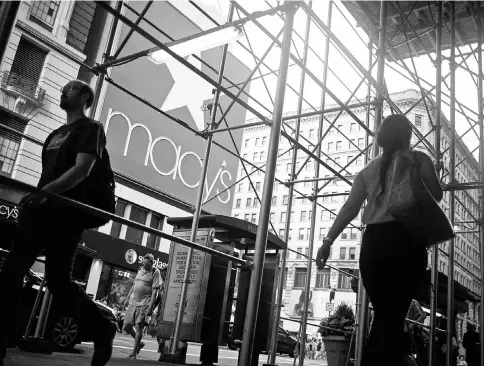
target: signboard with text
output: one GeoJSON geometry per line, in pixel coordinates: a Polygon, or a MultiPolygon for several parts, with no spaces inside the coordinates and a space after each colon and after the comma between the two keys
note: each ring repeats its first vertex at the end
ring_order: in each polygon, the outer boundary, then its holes
{"type": "MultiPolygon", "coordinates": [[[[193,250],[192,259],[190,265],[189,280],[187,296],[184,311],[181,332],[185,340],[198,341],[197,336],[202,324],[206,292],[211,260],[210,256],[198,250],[193,250]]],[[[188,247],[173,242],[171,245],[165,291],[161,308],[161,321],[158,326],[162,333],[161,336],[169,337],[177,316],[179,309],[181,292],[185,270],[187,265],[187,259],[188,247]]],[[[205,246],[212,247],[212,238],[210,234],[210,230],[198,230],[195,242],[205,246]]],[[[175,230],[174,235],[188,240],[190,237],[191,230],[175,230]]]]}
{"type": "MultiPolygon", "coordinates": [[[[206,144],[206,140],[195,134],[207,128],[211,112],[202,107],[212,102],[214,87],[180,63],[173,60],[157,65],[144,56],[113,68],[110,77],[117,83],[153,106],[153,108],[109,83],[101,112],[100,122],[104,125],[107,137],[107,145],[111,158],[113,168],[130,177],[143,182],[191,205],[195,203],[200,180],[201,168],[206,144]],[[180,122],[174,121],[155,109],[160,109],[180,122]],[[192,131],[185,128],[183,124],[187,125],[192,131]]],[[[210,160],[203,198],[207,203],[203,209],[218,214],[230,214],[233,196],[233,189],[221,192],[234,183],[237,175],[238,158],[214,145],[210,160]]],[[[198,28],[187,18],[167,2],[154,2],[144,17],[175,40],[200,32],[198,28]]],[[[221,47],[204,50],[196,55],[210,66],[206,65],[192,55],[185,59],[216,81],[220,65],[221,47]]],[[[251,71],[230,53],[226,62],[224,87],[233,86],[227,79],[234,83],[243,83],[251,71]]],[[[122,57],[150,48],[154,45],[135,32],[131,36],[120,55],[122,57]]],[[[239,149],[241,144],[243,129],[232,131],[215,134],[215,141],[235,152],[232,137],[239,149]]],[[[247,111],[236,103],[219,126],[224,129],[226,121],[231,126],[244,124],[247,111]]],[[[140,22],[141,26],[163,42],[170,42],[168,38],[145,22],[140,22]]],[[[229,97],[222,95],[217,113],[219,117],[228,107],[231,101],[229,97]]],[[[139,12],[145,7],[146,2],[131,2],[131,6],[139,12]]],[[[126,16],[135,22],[137,16],[128,10],[126,16]]],[[[121,39],[125,37],[130,28],[123,25],[121,39]]],[[[247,95],[240,98],[247,101],[247,95]]]]}

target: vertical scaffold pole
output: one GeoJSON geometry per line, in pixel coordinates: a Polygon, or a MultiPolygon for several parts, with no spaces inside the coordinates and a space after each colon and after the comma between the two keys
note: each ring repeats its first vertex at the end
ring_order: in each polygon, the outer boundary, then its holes
{"type": "MultiPolygon", "coordinates": [[[[455,142],[456,138],[455,123],[455,108],[456,104],[455,91],[456,87],[455,68],[455,49],[456,45],[455,24],[455,2],[449,2],[450,28],[450,114],[450,162],[450,176],[451,184],[455,184],[455,142]]],[[[452,338],[453,339],[455,325],[454,320],[454,260],[455,252],[454,247],[455,243],[455,239],[451,239],[449,246],[449,250],[447,302],[447,342],[446,365],[453,366],[452,338]]],[[[455,190],[449,191],[449,207],[450,221],[454,226],[455,216],[455,190]]]]}
{"type": "MultiPolygon", "coordinates": [[[[170,354],[175,355],[177,351],[180,334],[187,295],[190,275],[191,264],[193,253],[191,246],[188,250],[181,291],[178,308],[174,325],[172,343],[170,349],[170,354]]],[[[212,148],[213,134],[208,134],[202,168],[200,181],[198,189],[191,230],[190,241],[195,242],[196,240],[205,186],[206,177],[212,148]]],[[[215,92],[213,102],[210,119],[210,128],[212,131],[216,124],[216,117],[221,91],[217,89],[215,92]]],[[[222,84],[228,49],[228,43],[223,46],[217,83],[222,84]]],[[[232,21],[235,6],[231,3],[228,16],[228,23],[232,21]]]]}
{"type": "MultiPolygon", "coordinates": [[[[477,51],[478,59],[478,117],[480,133],[480,158],[481,181],[484,181],[484,125],[483,84],[482,55],[483,50],[482,49],[483,38],[482,29],[482,9],[479,3],[479,7],[477,10],[477,21],[478,43],[478,47],[477,51]]],[[[481,360],[484,360],[484,291],[483,287],[484,281],[484,206],[484,188],[481,188],[481,196],[480,203],[481,207],[480,238],[481,242],[480,249],[481,288],[481,294],[480,315],[479,319],[480,325],[480,352],[481,360]]]]}
{"type": "MultiPolygon", "coordinates": [[[[313,262],[313,253],[315,233],[317,202],[319,180],[316,180],[313,184],[313,189],[311,215],[311,221],[309,243],[309,254],[307,268],[307,275],[305,287],[305,295],[301,328],[302,337],[300,343],[300,349],[299,366],[304,366],[305,341],[307,330],[308,306],[309,308],[311,286],[313,262]]],[[[329,35],[326,35],[324,62],[323,77],[322,82],[326,85],[327,79],[330,44],[330,39],[329,35]]],[[[324,119],[324,114],[320,114],[319,121],[318,138],[321,139],[323,135],[324,119]]],[[[330,30],[331,28],[332,8],[333,2],[329,0],[328,5],[327,25],[330,30]]],[[[322,91],[320,109],[324,110],[326,98],[326,93],[324,89],[322,91]]],[[[320,170],[320,164],[316,164],[315,169],[315,178],[319,178],[320,170]]],[[[317,146],[316,156],[321,156],[321,150],[322,142],[317,146]]]]}
{"type": "MultiPolygon", "coordinates": [[[[362,358],[364,346],[365,346],[368,333],[368,323],[369,297],[363,285],[363,282],[360,277],[358,286],[357,305],[357,317],[358,321],[356,331],[355,363],[356,366],[360,366],[362,358]]],[[[375,29],[371,27],[368,45],[368,71],[371,75],[371,70],[373,63],[373,47],[374,35],[375,29]]],[[[371,111],[372,105],[366,105],[366,124],[368,128],[370,125],[371,111]]],[[[371,96],[372,84],[368,79],[367,94],[367,102],[371,102],[371,96]]],[[[368,146],[370,135],[366,131],[365,143],[366,141],[366,146],[368,146]]],[[[366,153],[364,163],[367,164],[370,159],[368,153],[366,153]]]]}
{"type": "MultiPolygon", "coordinates": [[[[275,311],[274,322],[272,325],[271,338],[268,360],[268,365],[275,365],[276,359],[280,317],[280,313],[282,308],[285,275],[286,270],[285,270],[288,250],[280,251],[280,266],[281,268],[278,280],[278,287],[277,298],[275,304],[275,311]]],[[[286,219],[284,235],[284,240],[286,244],[289,242],[290,227],[294,190],[294,184],[291,184],[289,188],[287,209],[286,214],[286,219]]],[[[311,15],[308,14],[305,32],[303,56],[302,63],[306,67],[308,53],[311,19],[311,15]]],[[[304,93],[306,72],[302,67],[301,72],[297,110],[298,115],[302,113],[302,108],[304,93]]],[[[294,148],[291,169],[291,174],[290,179],[291,181],[296,179],[295,174],[296,170],[297,154],[298,149],[294,148]]],[[[297,118],[296,122],[294,139],[299,142],[300,126],[301,118],[297,118]]],[[[309,1],[308,7],[312,8],[312,1],[309,1]]],[[[303,352],[300,348],[299,353],[303,352]]]]}
{"type": "MultiPolygon", "coordinates": [[[[442,2],[437,2],[436,27],[436,82],[435,123],[435,148],[437,155],[437,167],[439,176],[442,168],[440,163],[441,159],[440,153],[441,147],[441,93],[442,75],[441,71],[442,59],[442,2]]],[[[431,266],[431,282],[430,305],[430,332],[429,341],[428,366],[434,366],[436,327],[437,329],[436,316],[438,305],[438,261],[439,255],[438,250],[438,246],[434,246],[432,251],[431,266]]]]}
{"type": "Polygon", "coordinates": [[[277,158],[282,122],[283,109],[286,87],[294,18],[298,6],[293,2],[286,2],[286,11],[285,24],[280,59],[279,72],[276,91],[272,125],[268,150],[266,171],[263,188],[264,193],[262,197],[255,246],[254,259],[248,296],[242,343],[238,365],[241,366],[247,366],[251,365],[260,294],[265,253],[266,249],[271,203],[277,158]]]}
{"type": "MultiPolygon", "coordinates": [[[[383,104],[384,100],[383,96],[384,90],[384,77],[386,45],[386,29],[387,25],[388,1],[381,1],[379,29],[378,57],[377,74],[376,106],[375,107],[375,118],[374,125],[375,137],[381,123],[383,114],[383,104]]],[[[378,156],[379,150],[375,140],[374,142],[373,157],[378,156]]]]}

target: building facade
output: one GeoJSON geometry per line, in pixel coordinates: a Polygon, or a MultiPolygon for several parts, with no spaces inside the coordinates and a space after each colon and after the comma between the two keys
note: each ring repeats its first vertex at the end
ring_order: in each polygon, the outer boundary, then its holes
{"type": "MultiPolygon", "coordinates": [[[[171,234],[174,228],[167,223],[167,217],[191,216],[198,188],[205,140],[185,128],[182,124],[203,131],[209,118],[209,111],[202,111],[201,107],[210,104],[213,97],[211,85],[178,63],[155,64],[145,57],[108,70],[109,77],[140,98],[133,97],[105,80],[94,115],[104,126],[116,182],[117,215],[171,234]],[[164,111],[165,115],[151,106],[164,111]]],[[[92,1],[32,1],[21,3],[17,21],[1,64],[0,107],[0,174],[35,186],[40,178],[42,145],[48,134],[65,123],[65,114],[59,106],[61,89],[68,81],[78,78],[95,86],[97,79],[82,63],[92,66],[102,61],[114,19],[92,1]]],[[[170,241],[115,222],[110,222],[102,228],[85,232],[79,247],[77,279],[94,299],[106,299],[110,306],[122,303],[145,253],[152,253],[159,268],[167,266],[170,241]]],[[[197,14],[189,16],[184,13],[185,6],[167,2],[123,2],[122,13],[135,22],[147,4],[149,9],[141,26],[164,42],[189,36],[199,32],[202,25],[197,25],[198,20],[204,19],[203,27],[207,27],[208,18],[191,5],[189,10],[197,14]]],[[[236,178],[237,158],[215,148],[209,169],[202,212],[231,214],[233,188],[213,198],[236,178]]],[[[8,250],[20,210],[18,203],[25,193],[13,187],[0,186],[0,222],[3,236],[2,245],[8,250]]],[[[138,52],[140,47],[151,48],[152,44],[136,33],[127,38],[130,29],[119,21],[113,41],[113,53],[126,38],[120,57],[138,52]]],[[[199,52],[198,68],[216,78],[212,70],[219,67],[221,47],[199,52]]],[[[243,83],[250,70],[230,53],[227,58],[226,77],[236,83],[243,83]]],[[[237,124],[245,121],[245,110],[237,106],[226,115],[237,124]]],[[[224,95],[221,99],[222,108],[226,108],[231,100],[224,95]]],[[[230,137],[227,133],[217,141],[227,144],[230,137]]],[[[237,144],[241,144],[241,131],[233,136],[237,144]]],[[[197,60],[191,56],[188,61],[197,64],[197,60]]],[[[36,270],[43,270],[41,265],[36,264],[36,270]]],[[[112,8],[118,1],[111,1],[112,8]]]]}
{"type": "MultiPolygon", "coordinates": [[[[330,182],[322,180],[318,187],[324,187],[319,194],[329,195],[318,199],[317,211],[312,213],[312,203],[301,194],[311,196],[313,182],[295,183],[288,247],[292,250],[287,252],[283,313],[292,318],[300,318],[305,294],[305,286],[307,279],[307,256],[311,254],[314,259],[316,253],[350,190],[350,186],[339,178],[330,182]],[[314,252],[309,254],[310,221],[312,215],[316,215],[314,252]]],[[[322,157],[328,165],[339,171],[351,181],[365,163],[365,154],[358,155],[367,146],[365,129],[344,112],[330,130],[326,121],[324,126],[326,135],[322,144],[322,157]]],[[[314,264],[312,268],[309,323],[318,324],[320,319],[329,315],[326,305],[330,302],[330,292],[335,289],[333,304],[345,302],[354,307],[356,300],[356,295],[351,288],[350,277],[333,269],[318,270],[314,264]]],[[[480,294],[481,286],[479,279],[479,233],[471,231],[471,224],[456,237],[455,268],[455,280],[476,294],[480,294]]],[[[361,214],[343,232],[334,243],[328,264],[332,266],[358,275],[358,263],[361,239],[361,214]]],[[[246,178],[237,185],[232,214],[236,217],[258,223],[259,205],[254,189],[260,194],[264,176],[262,172],[254,172],[251,176],[254,188],[246,178]]],[[[417,91],[407,90],[390,96],[399,109],[405,111],[413,107],[407,116],[423,137],[432,129],[424,104],[418,102],[422,96],[417,91]]],[[[266,126],[245,128],[241,153],[242,157],[261,167],[265,164],[270,131],[266,126]]],[[[283,238],[287,217],[288,189],[286,185],[275,182],[272,201],[270,230],[283,238]]],[[[477,190],[456,192],[456,221],[470,221],[480,216],[477,190]]],[[[462,159],[469,151],[459,139],[456,143],[456,161],[461,163],[457,165],[456,178],[458,182],[477,181],[479,176],[479,166],[475,158],[462,159]]],[[[275,177],[284,182],[288,181],[291,173],[294,150],[285,138],[281,136],[275,177]]],[[[311,150],[318,141],[319,116],[301,119],[299,141],[311,150]]],[[[315,168],[313,159],[304,165],[307,155],[298,151],[296,171],[303,167],[296,180],[314,178],[315,168]]],[[[449,122],[443,117],[441,144],[445,169],[449,169],[449,122]]],[[[420,137],[413,135],[412,144],[418,149],[426,152],[432,157],[429,148],[434,145],[434,133],[427,138],[430,144],[418,143],[420,137]]],[[[460,329],[464,318],[470,322],[478,322],[475,304],[470,304],[468,313],[460,321],[460,329]]],[[[442,253],[439,257],[439,271],[447,275],[449,259],[442,253]]],[[[366,118],[366,108],[352,110],[363,122],[366,118]]],[[[335,175],[321,166],[319,178],[328,178],[335,175]]],[[[284,328],[297,331],[297,323],[284,321],[284,328]]],[[[286,130],[289,134],[295,130],[295,120],[287,122],[286,130]]],[[[449,206],[449,193],[445,192],[442,206],[446,211],[449,206]]],[[[325,114],[325,120],[332,122],[338,113],[325,114]]],[[[244,168],[239,165],[238,180],[246,176],[244,168]]],[[[389,106],[384,105],[384,116],[392,113],[389,106]]],[[[315,333],[318,327],[308,326],[308,333],[315,333]]],[[[444,252],[448,252],[448,243],[439,246],[444,252]]],[[[449,182],[448,176],[444,181],[449,182]]]]}

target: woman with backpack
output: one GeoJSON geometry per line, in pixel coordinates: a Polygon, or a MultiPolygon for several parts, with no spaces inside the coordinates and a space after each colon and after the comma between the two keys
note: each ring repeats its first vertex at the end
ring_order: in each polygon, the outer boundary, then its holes
{"type": "Polygon", "coordinates": [[[405,195],[406,191],[394,192],[398,187],[404,186],[405,180],[411,178],[407,168],[411,166],[421,179],[433,200],[440,201],[443,196],[443,191],[432,160],[425,153],[414,151],[410,148],[412,133],[412,123],[403,115],[391,115],[383,120],[375,142],[383,149],[383,154],[370,161],[355,177],[349,197],[341,209],[318,252],[316,261],[318,268],[324,268],[334,241],[351,221],[356,218],[365,200],[367,200],[362,220],[366,226],[363,236],[359,262],[362,281],[372,303],[374,311],[374,321],[363,354],[361,366],[378,365],[383,359],[388,365],[401,366],[405,365],[403,347],[403,329],[406,314],[414,294],[423,280],[427,264],[427,242],[416,235],[412,229],[388,212],[388,201],[405,195]],[[399,182],[400,186],[393,183],[399,182]]]}

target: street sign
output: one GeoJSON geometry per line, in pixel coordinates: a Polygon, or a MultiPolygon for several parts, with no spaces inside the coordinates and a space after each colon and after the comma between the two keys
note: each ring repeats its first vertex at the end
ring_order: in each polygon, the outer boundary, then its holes
{"type": "Polygon", "coordinates": [[[326,305],[326,311],[330,311],[330,312],[334,311],[334,303],[327,302],[326,305]]]}

